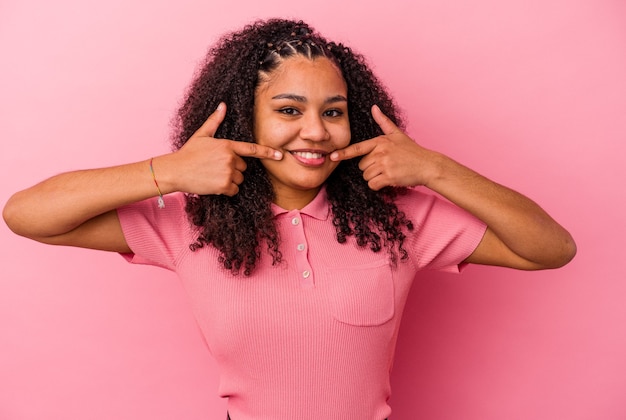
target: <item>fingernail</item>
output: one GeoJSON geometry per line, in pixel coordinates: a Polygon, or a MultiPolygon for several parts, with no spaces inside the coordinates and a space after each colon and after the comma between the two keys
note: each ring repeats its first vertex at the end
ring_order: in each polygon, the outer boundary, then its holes
{"type": "Polygon", "coordinates": [[[332,154],[331,152],[330,159],[333,160],[337,160],[338,157],[338,153],[337,152],[333,152],[332,154]]]}
{"type": "Polygon", "coordinates": [[[278,151],[274,151],[274,158],[277,160],[281,160],[283,156],[282,152],[278,151]]]}
{"type": "Polygon", "coordinates": [[[220,111],[224,108],[224,106],[223,102],[220,102],[217,107],[217,110],[220,111]]]}

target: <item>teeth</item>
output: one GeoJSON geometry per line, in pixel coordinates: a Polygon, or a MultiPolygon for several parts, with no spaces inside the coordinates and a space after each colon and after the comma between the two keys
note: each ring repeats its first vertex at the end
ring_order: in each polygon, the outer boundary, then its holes
{"type": "Polygon", "coordinates": [[[299,156],[306,159],[318,159],[323,157],[323,154],[321,153],[305,152],[292,152],[292,154],[299,156]]]}

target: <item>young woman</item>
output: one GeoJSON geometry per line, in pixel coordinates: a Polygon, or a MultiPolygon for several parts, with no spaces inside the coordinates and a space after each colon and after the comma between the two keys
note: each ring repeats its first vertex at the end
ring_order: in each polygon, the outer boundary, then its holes
{"type": "Polygon", "coordinates": [[[457,270],[464,263],[490,264],[528,270],[561,267],[573,258],[576,248],[570,234],[531,200],[487,179],[443,155],[420,146],[406,135],[392,100],[361,57],[346,46],[326,40],[305,23],[278,19],[257,22],[222,38],[210,52],[178,112],[172,153],[125,165],[60,174],[15,195],[7,202],[3,216],[13,232],[46,243],[120,252],[132,262],[156,265],[177,272],[190,296],[195,316],[221,369],[220,395],[228,398],[231,419],[385,419],[391,414],[389,376],[402,311],[413,279],[421,269],[457,270]],[[413,186],[425,186],[448,199],[421,192],[413,186]]]}

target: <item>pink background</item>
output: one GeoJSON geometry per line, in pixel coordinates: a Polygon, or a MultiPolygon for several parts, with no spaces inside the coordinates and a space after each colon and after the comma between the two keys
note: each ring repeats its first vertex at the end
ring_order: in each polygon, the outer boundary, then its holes
{"type": "MultiPolygon", "coordinates": [[[[58,172],[141,160],[168,150],[168,123],[200,57],[217,36],[261,16],[303,17],[329,37],[346,42],[367,55],[406,113],[410,134],[420,141],[537,200],[575,235],[580,252],[572,264],[558,271],[527,273],[487,267],[471,267],[460,276],[433,273],[422,277],[413,288],[404,319],[393,378],[393,418],[488,420],[515,419],[621,420],[626,418],[626,285],[621,263],[625,248],[626,34],[626,3],[620,0],[485,0],[346,2],[331,0],[300,2],[237,0],[227,2],[131,0],[1,0],[0,9],[0,204],[13,192],[58,172]]],[[[48,247],[15,236],[2,224],[0,235],[0,418],[13,420],[68,419],[223,419],[226,404],[217,397],[217,370],[194,323],[185,296],[173,274],[153,268],[129,266],[117,255],[77,249],[48,247]]]]}

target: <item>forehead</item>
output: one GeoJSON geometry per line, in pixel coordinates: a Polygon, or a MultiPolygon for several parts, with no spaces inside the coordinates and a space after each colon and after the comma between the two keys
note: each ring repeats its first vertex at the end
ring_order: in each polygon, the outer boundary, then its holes
{"type": "Polygon", "coordinates": [[[347,89],[346,83],[342,75],[340,70],[332,61],[325,57],[317,57],[312,59],[299,55],[286,58],[270,73],[265,73],[261,75],[259,84],[257,90],[257,94],[270,93],[281,93],[285,90],[293,93],[322,92],[347,95],[347,89]]]}

